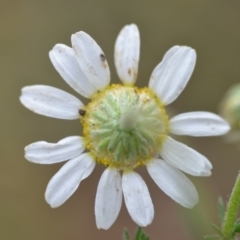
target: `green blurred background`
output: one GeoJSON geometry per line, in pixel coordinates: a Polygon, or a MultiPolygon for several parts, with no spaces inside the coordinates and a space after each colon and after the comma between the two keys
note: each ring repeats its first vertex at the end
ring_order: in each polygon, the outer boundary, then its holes
{"type": "MultiPolygon", "coordinates": [[[[1,106],[0,193],[0,240],[76,240],[83,239],[120,240],[123,228],[127,227],[133,236],[136,226],[128,214],[124,205],[116,222],[109,230],[97,230],[94,217],[94,200],[98,182],[104,167],[98,165],[91,176],[82,182],[80,187],[72,197],[62,206],[56,209],[51,209],[44,199],[44,192],[49,180],[63,164],[47,165],[38,165],[27,162],[24,158],[24,146],[36,141],[43,140],[55,142],[67,136],[81,134],[81,127],[78,121],[57,120],[37,115],[24,108],[19,101],[20,90],[24,85],[44,84],[54,86],[78,96],[61,78],[52,66],[47,53],[57,43],[70,44],[70,37],[72,33],[82,30],[91,35],[99,44],[107,57],[111,72],[113,82],[118,82],[113,62],[113,49],[116,36],[125,24],[136,23],[140,29],[141,39],[141,56],[139,69],[138,86],[147,85],[152,70],[161,60],[165,52],[173,45],[187,45],[196,49],[198,55],[197,64],[190,82],[179,98],[170,106],[173,113],[201,110],[218,112],[219,103],[226,90],[240,79],[240,1],[222,0],[157,0],[141,1],[123,0],[119,1],[109,0],[71,0],[67,1],[49,0],[4,0],[0,0],[0,69],[1,85],[0,90],[1,106]]],[[[210,178],[191,178],[197,187],[200,197],[200,203],[192,210],[184,209],[169,198],[154,184],[143,167],[138,170],[147,182],[155,208],[155,217],[152,224],[144,230],[150,234],[152,240],[158,239],[169,240],[193,240],[203,239],[203,234],[212,233],[210,222],[218,223],[216,202],[219,195],[223,195],[225,202],[228,198],[240,167],[240,150],[235,146],[225,144],[222,138],[187,138],[180,139],[209,158],[214,165],[213,174],[210,178]]]]}

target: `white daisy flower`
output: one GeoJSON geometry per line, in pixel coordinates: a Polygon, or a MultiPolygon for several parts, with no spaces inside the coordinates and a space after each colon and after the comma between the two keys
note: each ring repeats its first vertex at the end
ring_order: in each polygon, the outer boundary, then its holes
{"type": "Polygon", "coordinates": [[[217,136],[229,132],[229,124],[217,115],[209,112],[191,112],[178,115],[169,120],[164,107],[173,102],[180,94],[185,87],[192,74],[196,60],[196,52],[192,48],[184,46],[174,46],[165,55],[159,65],[154,69],[149,82],[149,86],[141,89],[133,86],[137,78],[140,46],[140,38],[138,29],[136,25],[132,24],[124,27],[117,38],[114,53],[116,69],[119,77],[123,85],[110,84],[110,72],[106,58],[103,52],[96,42],[86,32],[79,32],[72,35],[72,48],[58,43],[49,53],[50,58],[54,66],[63,79],[75,90],[83,96],[92,100],[85,106],[75,97],[63,91],[53,87],[41,85],[23,87],[20,100],[24,106],[37,113],[50,117],[65,119],[80,119],[83,126],[83,136],[69,136],[56,143],[50,143],[42,141],[28,145],[25,149],[25,158],[31,162],[43,164],[52,164],[68,160],[49,182],[45,195],[46,201],[54,208],[60,206],[75,192],[81,181],[89,176],[98,162],[106,166],[98,185],[95,203],[95,209],[96,223],[98,228],[108,229],[115,221],[120,211],[123,195],[128,212],[134,221],[140,226],[147,226],[152,222],[154,215],[154,207],[147,186],[142,178],[135,170],[138,166],[145,165],[154,182],[170,197],[184,207],[191,208],[198,202],[198,194],[194,186],[184,173],[196,176],[207,176],[211,175],[212,166],[206,157],[187,146],[171,138],[168,134],[196,136],[217,136]]]}

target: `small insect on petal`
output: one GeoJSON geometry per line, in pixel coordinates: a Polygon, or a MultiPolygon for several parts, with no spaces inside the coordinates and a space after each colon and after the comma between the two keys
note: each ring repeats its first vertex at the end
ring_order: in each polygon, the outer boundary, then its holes
{"type": "Polygon", "coordinates": [[[86,111],[82,109],[79,109],[79,113],[82,117],[83,116],[86,114],[86,111]]]}

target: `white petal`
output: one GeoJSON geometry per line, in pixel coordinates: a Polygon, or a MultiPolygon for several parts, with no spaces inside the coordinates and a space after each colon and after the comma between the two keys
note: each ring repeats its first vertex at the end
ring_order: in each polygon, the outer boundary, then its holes
{"type": "Polygon", "coordinates": [[[110,72],[108,64],[105,56],[102,50],[98,45],[89,35],[82,31],[75,34],[73,34],[71,39],[73,48],[76,54],[76,58],[82,70],[89,81],[90,83],[94,85],[97,90],[100,90],[104,88],[109,85],[110,81],[110,72]]]}
{"type": "Polygon", "coordinates": [[[54,46],[54,48],[49,52],[49,56],[51,61],[55,68],[64,80],[76,91],[83,96],[87,98],[88,98],[93,95],[96,91],[95,87],[88,80],[85,76],[78,63],[74,52],[73,49],[65,45],[61,44],[58,44],[54,46]]]}
{"type": "Polygon", "coordinates": [[[64,161],[78,156],[82,153],[85,148],[83,138],[78,136],[70,136],[72,137],[67,137],[63,139],[56,143],[50,143],[43,141],[36,142],[29,145],[25,147],[25,158],[30,161],[35,163],[44,164],[51,164],[64,161]]]}
{"type": "Polygon", "coordinates": [[[115,46],[114,56],[115,60],[115,64],[117,71],[119,77],[122,82],[127,85],[129,84],[132,85],[135,83],[137,76],[140,51],[140,38],[139,31],[136,25],[135,24],[131,24],[124,27],[121,31],[117,38],[115,46]]]}
{"type": "Polygon", "coordinates": [[[171,166],[162,160],[155,159],[147,165],[147,169],[150,175],[155,182],[158,186],[164,192],[175,201],[179,203],[181,205],[187,208],[191,208],[195,206],[198,202],[198,200],[199,200],[197,191],[195,187],[189,179],[180,171],[174,167],[171,166]]]}
{"type": "Polygon", "coordinates": [[[181,143],[176,141],[173,139],[169,137],[167,137],[163,144],[161,154],[162,158],[170,164],[179,169],[191,175],[196,176],[207,176],[211,175],[211,172],[212,166],[208,159],[196,151],[181,143]]]}
{"type": "Polygon", "coordinates": [[[135,222],[140,226],[144,227],[148,225],[152,222],[154,215],[154,210],[152,202],[147,186],[141,176],[135,172],[134,172],[127,171],[123,173],[122,180],[122,185],[126,206],[130,215],[135,222]]]}
{"type": "Polygon", "coordinates": [[[87,152],[83,154],[70,160],[65,164],[63,166],[53,177],[48,184],[45,194],[45,198],[52,208],[55,208],[61,205],[75,192],[79,185],[81,181],[90,175],[93,170],[95,166],[95,162],[92,158],[87,152]]]}
{"type": "Polygon", "coordinates": [[[27,86],[22,89],[22,95],[20,96],[20,100],[23,105],[32,111],[36,113],[50,117],[64,119],[79,119],[79,110],[84,108],[82,102],[75,97],[59,89],[53,87],[41,85],[35,85],[33,86],[27,86]]]}
{"type": "Polygon", "coordinates": [[[100,180],[98,185],[95,203],[95,212],[97,228],[108,229],[115,221],[119,213],[121,207],[122,201],[122,194],[121,177],[119,172],[115,169],[111,168],[107,168],[103,173],[100,180]]]}
{"type": "Polygon", "coordinates": [[[190,113],[186,113],[180,114],[174,117],[170,120],[170,128],[172,133],[179,135],[200,136],[217,136],[222,135],[226,133],[230,130],[230,127],[228,123],[218,115],[208,112],[188,112],[190,113]]]}
{"type": "Polygon", "coordinates": [[[184,46],[182,47],[178,46],[174,46],[165,54],[163,59],[161,63],[155,68],[151,76],[149,84],[149,88],[151,88],[165,105],[172,103],[180,94],[185,87],[189,80],[193,72],[196,61],[196,54],[195,50],[189,47],[184,46]]]}

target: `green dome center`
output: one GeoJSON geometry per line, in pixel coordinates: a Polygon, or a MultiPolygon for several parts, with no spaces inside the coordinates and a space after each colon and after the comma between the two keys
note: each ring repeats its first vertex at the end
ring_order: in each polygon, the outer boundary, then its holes
{"type": "Polygon", "coordinates": [[[100,93],[98,93],[86,107],[86,112],[82,119],[83,129],[83,133],[86,140],[86,148],[95,155],[97,160],[105,165],[116,167],[119,169],[132,169],[149,161],[156,154],[160,152],[162,144],[168,132],[168,119],[163,106],[157,97],[147,88],[139,89],[135,87],[130,87],[118,85],[112,85],[100,93]]]}

